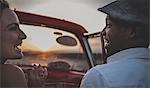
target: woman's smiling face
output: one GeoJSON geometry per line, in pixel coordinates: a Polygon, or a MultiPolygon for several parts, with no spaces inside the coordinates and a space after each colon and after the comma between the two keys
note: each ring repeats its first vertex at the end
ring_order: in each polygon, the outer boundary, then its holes
{"type": "Polygon", "coordinates": [[[24,39],[26,39],[26,35],[24,33],[19,27],[19,21],[17,15],[11,10],[7,8],[5,9],[4,9],[2,14],[0,23],[1,27],[0,31],[1,35],[0,38],[1,36],[1,58],[6,59],[17,59],[22,58],[22,54],[23,56],[21,49],[18,48],[18,46],[21,46],[23,38],[24,39]]]}

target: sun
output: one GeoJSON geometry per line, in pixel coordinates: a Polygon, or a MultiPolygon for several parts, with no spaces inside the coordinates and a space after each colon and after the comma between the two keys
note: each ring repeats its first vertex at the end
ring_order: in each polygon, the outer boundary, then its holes
{"type": "Polygon", "coordinates": [[[43,51],[44,52],[48,51],[52,48],[56,47],[56,37],[53,33],[53,32],[46,28],[36,27],[37,26],[32,27],[30,26],[22,25],[21,27],[22,29],[25,33],[27,35],[27,39],[24,40],[24,44],[25,43],[23,47],[22,45],[23,49],[25,45],[29,48],[30,46],[30,49],[43,51]]]}

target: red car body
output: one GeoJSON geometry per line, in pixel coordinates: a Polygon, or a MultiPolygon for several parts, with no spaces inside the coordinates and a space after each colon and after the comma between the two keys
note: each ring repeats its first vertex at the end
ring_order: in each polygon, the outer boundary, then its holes
{"type": "MultiPolygon", "coordinates": [[[[57,29],[69,32],[75,35],[78,39],[82,47],[84,53],[85,53],[89,67],[93,67],[95,65],[94,58],[93,58],[89,47],[87,45],[89,44],[86,44],[86,36],[85,38],[84,33],[87,33],[87,30],[85,28],[78,24],[71,22],[55,18],[44,16],[28,13],[19,11],[15,11],[19,18],[21,24],[36,26],[39,26],[51,28],[57,28],[57,29]]],[[[48,70],[48,75],[47,79],[46,79],[44,84],[46,88],[75,88],[79,87],[81,80],[85,73],[85,72],[74,71],[70,70],[48,70]]],[[[33,68],[29,65],[18,65],[25,71],[23,72],[28,73],[28,70],[33,68]],[[28,69],[25,69],[26,68],[28,69]]]]}

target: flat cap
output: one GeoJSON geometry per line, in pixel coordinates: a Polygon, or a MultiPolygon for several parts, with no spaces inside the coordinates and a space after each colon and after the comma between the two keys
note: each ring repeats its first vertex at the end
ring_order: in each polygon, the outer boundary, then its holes
{"type": "Polygon", "coordinates": [[[136,23],[140,24],[149,25],[149,0],[117,0],[113,2],[112,2],[105,6],[98,9],[100,11],[107,14],[108,15],[116,19],[124,21],[130,23],[136,23]]]}

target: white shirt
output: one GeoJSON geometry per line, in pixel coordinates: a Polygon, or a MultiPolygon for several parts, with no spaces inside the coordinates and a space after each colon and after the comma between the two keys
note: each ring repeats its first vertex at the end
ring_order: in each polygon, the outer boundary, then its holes
{"type": "Polygon", "coordinates": [[[97,65],[97,66],[91,69],[87,72],[83,78],[81,83],[80,88],[150,88],[150,49],[146,48],[133,48],[125,50],[124,50],[117,53],[111,56],[107,59],[109,63],[101,65],[97,65]]]}

